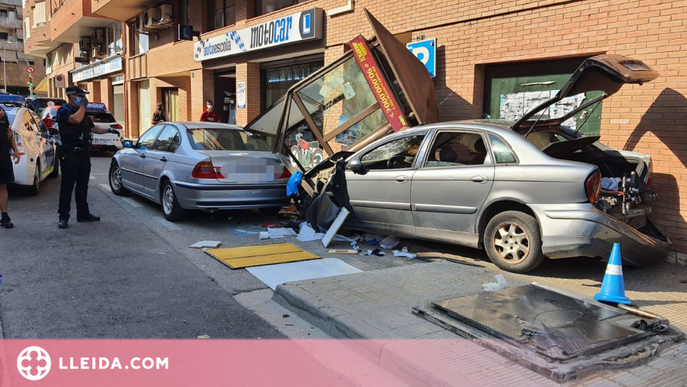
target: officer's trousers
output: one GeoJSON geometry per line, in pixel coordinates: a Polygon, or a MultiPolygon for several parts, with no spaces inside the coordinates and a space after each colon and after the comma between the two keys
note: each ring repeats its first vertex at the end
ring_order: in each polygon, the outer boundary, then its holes
{"type": "Polygon", "coordinates": [[[68,219],[70,215],[70,208],[72,193],[76,184],[76,191],[75,196],[76,202],[77,216],[85,216],[89,214],[89,210],[87,200],[87,194],[91,168],[90,153],[85,152],[81,153],[67,153],[60,159],[60,163],[62,171],[62,176],[58,211],[60,219],[68,219]]]}

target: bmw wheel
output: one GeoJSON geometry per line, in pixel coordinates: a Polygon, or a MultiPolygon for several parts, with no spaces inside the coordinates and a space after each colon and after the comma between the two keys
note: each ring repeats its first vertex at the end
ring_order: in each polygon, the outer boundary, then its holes
{"type": "Polygon", "coordinates": [[[517,273],[526,273],[538,267],[545,258],[541,250],[542,245],[539,227],[535,218],[530,215],[517,211],[505,211],[494,216],[488,224],[485,230],[483,243],[488,256],[495,265],[504,270],[517,273]]]}
{"type": "Polygon", "coordinates": [[[110,168],[109,175],[109,182],[111,190],[115,195],[122,196],[129,195],[130,191],[123,187],[122,179],[121,170],[117,163],[113,161],[110,168]]]}
{"type": "Polygon", "coordinates": [[[170,221],[175,221],[182,220],[185,216],[185,210],[181,208],[175,195],[172,185],[170,181],[164,181],[161,192],[161,200],[163,212],[166,219],[170,221]]]}

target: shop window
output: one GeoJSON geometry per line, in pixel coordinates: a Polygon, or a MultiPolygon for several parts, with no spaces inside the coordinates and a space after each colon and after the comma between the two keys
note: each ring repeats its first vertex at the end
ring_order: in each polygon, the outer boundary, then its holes
{"type": "Polygon", "coordinates": [[[256,11],[256,16],[258,16],[276,11],[299,3],[302,3],[309,0],[255,0],[256,11]]]}
{"type": "Polygon", "coordinates": [[[318,62],[299,65],[288,66],[264,70],[264,77],[266,86],[264,95],[263,108],[271,106],[274,103],[286,93],[288,89],[317,70],[322,67],[322,63],[318,62]]]}
{"type": "Polygon", "coordinates": [[[236,0],[208,0],[209,10],[209,17],[208,24],[212,30],[235,24],[236,20],[236,0]]]}

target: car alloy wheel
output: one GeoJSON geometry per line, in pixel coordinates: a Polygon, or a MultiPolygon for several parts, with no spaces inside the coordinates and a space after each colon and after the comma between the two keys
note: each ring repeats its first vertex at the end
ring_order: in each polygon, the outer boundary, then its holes
{"type": "Polygon", "coordinates": [[[165,214],[169,215],[172,213],[174,204],[174,193],[172,188],[171,185],[166,185],[163,194],[163,209],[165,213],[165,214]]]}
{"type": "Polygon", "coordinates": [[[504,223],[496,231],[493,242],[497,252],[500,256],[500,258],[513,264],[522,262],[526,258],[530,251],[529,244],[529,237],[525,231],[518,225],[513,223],[504,223]]]}
{"type": "Polygon", "coordinates": [[[483,244],[489,258],[495,265],[504,270],[519,273],[526,273],[536,268],[544,261],[545,257],[542,252],[542,244],[539,225],[537,221],[532,215],[519,211],[510,210],[496,214],[488,223],[484,231],[483,244]]]}
{"type": "Polygon", "coordinates": [[[37,195],[39,192],[41,180],[40,159],[36,159],[36,164],[33,182],[31,186],[29,188],[29,194],[32,195],[37,195]]]}
{"type": "Polygon", "coordinates": [[[110,181],[112,185],[112,188],[116,190],[120,190],[122,187],[122,182],[121,171],[119,167],[118,166],[114,166],[112,172],[110,176],[110,181]]]}

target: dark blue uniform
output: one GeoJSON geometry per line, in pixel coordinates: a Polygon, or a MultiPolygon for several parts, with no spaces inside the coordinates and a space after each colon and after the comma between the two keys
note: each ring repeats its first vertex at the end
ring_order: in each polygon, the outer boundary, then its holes
{"type": "Polygon", "coordinates": [[[10,152],[12,150],[12,146],[10,140],[7,136],[7,130],[9,126],[9,122],[7,116],[5,115],[4,119],[0,120],[0,184],[6,184],[14,181],[13,165],[10,152]]]}
{"type": "Polygon", "coordinates": [[[95,126],[87,113],[79,124],[73,124],[69,122],[69,117],[77,112],[80,107],[73,107],[68,103],[58,108],[57,119],[62,145],[58,152],[62,173],[61,186],[58,211],[60,219],[69,219],[72,193],[76,184],[76,191],[75,195],[77,212],[77,217],[89,215],[89,210],[87,200],[87,194],[91,168],[90,155],[91,129],[95,126]]]}

